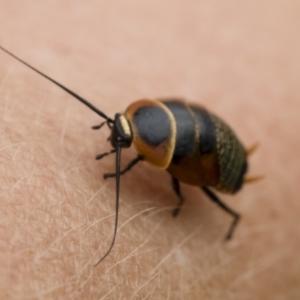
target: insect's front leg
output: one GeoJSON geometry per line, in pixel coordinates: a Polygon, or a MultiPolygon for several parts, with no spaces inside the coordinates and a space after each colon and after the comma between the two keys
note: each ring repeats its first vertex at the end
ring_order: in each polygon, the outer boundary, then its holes
{"type": "MultiPolygon", "coordinates": [[[[130,162],[121,172],[120,170],[120,175],[124,175],[127,172],[140,161],[144,159],[140,156],[138,156],[130,162]]],[[[116,175],[116,173],[106,173],[102,176],[106,179],[109,178],[117,176],[116,175]]]]}

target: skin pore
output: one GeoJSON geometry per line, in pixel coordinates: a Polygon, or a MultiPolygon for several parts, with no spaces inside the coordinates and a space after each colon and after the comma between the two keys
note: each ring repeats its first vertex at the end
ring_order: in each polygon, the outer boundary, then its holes
{"type": "MultiPolygon", "coordinates": [[[[300,241],[298,185],[300,175],[298,157],[300,145],[297,129],[300,125],[299,110],[300,43],[297,30],[300,26],[299,5],[297,1],[256,1],[245,4],[235,1],[224,2],[172,1],[131,1],[77,3],[70,1],[53,1],[47,5],[33,1],[18,3],[2,0],[0,44],[34,66],[84,97],[112,118],[116,112],[123,112],[132,101],[142,98],[177,96],[206,107],[224,119],[235,131],[247,148],[257,142],[261,145],[250,158],[250,175],[264,175],[265,179],[257,183],[248,184],[235,196],[219,194],[220,198],[243,216],[231,242],[223,242],[232,219],[206,198],[199,188],[181,185],[186,201],[177,219],[170,215],[178,201],[171,187],[171,181],[167,173],[141,162],[121,179],[119,227],[116,243],[110,255],[97,267],[92,267],[106,251],[112,238],[115,206],[115,179],[103,180],[103,174],[115,170],[114,154],[96,162],[95,155],[112,149],[106,140],[110,132],[107,126],[96,132],[89,128],[103,121],[97,115],[61,90],[0,51],[0,182],[0,293],[4,299],[280,299],[295,299],[299,298],[300,259],[298,254],[300,241]]],[[[137,155],[133,149],[122,151],[122,167],[137,155]]]]}

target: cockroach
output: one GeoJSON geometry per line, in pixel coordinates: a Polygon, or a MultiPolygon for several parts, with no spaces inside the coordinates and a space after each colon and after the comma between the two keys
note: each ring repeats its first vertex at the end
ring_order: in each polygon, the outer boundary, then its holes
{"type": "Polygon", "coordinates": [[[225,237],[228,241],[232,236],[241,216],[222,202],[211,189],[211,187],[223,193],[234,194],[241,189],[244,183],[260,179],[260,177],[244,178],[247,171],[247,156],[256,149],[256,144],[247,151],[231,128],[219,117],[201,106],[190,104],[181,99],[144,99],[136,101],[129,105],[123,114],[117,113],[113,119],[108,116],[85,99],[58,82],[27,63],[7,50],[0,46],[3,51],[59,87],[88,107],[105,120],[101,124],[91,127],[96,131],[106,124],[111,130],[109,139],[113,150],[96,156],[97,161],[112,153],[116,154],[115,173],[105,173],[103,178],[116,177],[116,214],[112,241],[107,251],[95,265],[96,266],[106,258],[111,251],[115,243],[118,224],[120,181],[120,176],[127,172],[140,161],[145,161],[151,165],[165,170],[171,175],[172,187],[179,200],[177,207],[173,211],[173,216],[177,216],[185,200],[180,188],[180,182],[200,187],[210,200],[217,204],[220,208],[234,218],[225,237]],[[137,152],[137,157],[130,162],[124,169],[120,171],[121,152],[122,148],[128,148],[133,144],[137,152]]]}

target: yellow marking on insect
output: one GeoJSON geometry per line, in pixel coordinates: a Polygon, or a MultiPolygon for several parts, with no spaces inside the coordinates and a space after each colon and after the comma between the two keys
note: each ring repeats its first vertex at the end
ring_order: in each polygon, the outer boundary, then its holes
{"type": "Polygon", "coordinates": [[[121,124],[125,134],[127,135],[131,135],[131,131],[130,126],[127,120],[126,120],[125,116],[121,115],[119,119],[120,119],[121,124]]]}

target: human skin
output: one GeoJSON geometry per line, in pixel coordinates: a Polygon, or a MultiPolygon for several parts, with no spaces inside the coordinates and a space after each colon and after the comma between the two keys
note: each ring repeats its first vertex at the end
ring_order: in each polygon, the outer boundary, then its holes
{"type": "MultiPolygon", "coordinates": [[[[257,142],[261,145],[255,154],[249,158],[249,175],[265,175],[265,180],[246,186],[235,196],[218,194],[228,205],[243,215],[232,241],[225,242],[224,237],[232,219],[207,199],[198,188],[181,185],[186,202],[178,218],[170,216],[178,201],[171,188],[169,175],[142,162],[122,178],[118,233],[115,248],[97,268],[92,267],[107,250],[112,237],[115,208],[115,180],[103,180],[102,174],[115,170],[114,155],[95,162],[96,155],[112,148],[106,140],[110,130],[93,131],[89,129],[103,120],[72,97],[0,51],[0,175],[1,179],[0,200],[0,299],[296,299],[300,297],[300,227],[299,223],[300,209],[298,193],[300,173],[299,159],[300,141],[298,131],[300,124],[299,112],[300,44],[299,40],[300,6],[298,1],[253,1],[243,4],[239,1],[183,1],[93,1],[85,2],[61,1],[41,2],[31,1],[21,2],[0,0],[0,44],[87,99],[110,116],[123,111],[135,99],[175,96],[203,105],[223,118],[235,131],[247,148],[257,142]]],[[[136,156],[135,150],[123,150],[122,167],[136,156]]]]}

